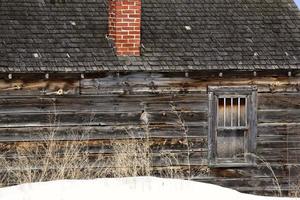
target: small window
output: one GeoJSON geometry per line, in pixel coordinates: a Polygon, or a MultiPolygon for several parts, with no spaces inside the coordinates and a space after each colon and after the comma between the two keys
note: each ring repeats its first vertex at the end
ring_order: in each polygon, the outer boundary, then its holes
{"type": "Polygon", "coordinates": [[[219,167],[246,166],[255,164],[255,159],[252,154],[255,153],[256,145],[256,87],[252,86],[231,87],[227,86],[214,86],[208,88],[209,96],[209,159],[210,165],[219,167]]]}

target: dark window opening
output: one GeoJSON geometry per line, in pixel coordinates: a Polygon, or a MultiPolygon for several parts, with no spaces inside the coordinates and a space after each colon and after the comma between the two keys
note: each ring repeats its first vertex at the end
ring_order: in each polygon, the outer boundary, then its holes
{"type": "Polygon", "coordinates": [[[243,127],[247,126],[247,118],[246,101],[247,101],[246,97],[220,97],[218,100],[218,127],[243,127]]]}

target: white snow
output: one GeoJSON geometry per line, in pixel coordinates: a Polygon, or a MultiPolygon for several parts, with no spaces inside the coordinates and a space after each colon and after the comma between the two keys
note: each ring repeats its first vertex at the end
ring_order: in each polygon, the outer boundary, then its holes
{"type": "Polygon", "coordinates": [[[168,179],[149,177],[134,177],[130,178],[109,178],[90,180],[66,180],[46,182],[39,183],[25,184],[0,189],[0,200],[97,200],[103,199],[108,200],[119,199],[123,200],[127,199],[134,200],[157,200],[161,199],[180,200],[196,199],[211,200],[219,199],[224,200],[260,200],[291,199],[293,198],[265,197],[243,194],[233,190],[210,184],[176,179],[168,179]]]}

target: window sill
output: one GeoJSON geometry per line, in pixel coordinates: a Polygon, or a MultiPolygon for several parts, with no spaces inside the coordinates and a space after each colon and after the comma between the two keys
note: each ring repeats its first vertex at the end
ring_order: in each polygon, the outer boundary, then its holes
{"type": "Polygon", "coordinates": [[[247,130],[250,128],[248,127],[218,127],[217,130],[222,130],[220,131],[225,130],[247,130]]]}

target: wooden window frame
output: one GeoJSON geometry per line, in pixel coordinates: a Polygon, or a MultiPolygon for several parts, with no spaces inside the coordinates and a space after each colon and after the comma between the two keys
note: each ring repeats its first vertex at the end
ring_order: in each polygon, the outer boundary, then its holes
{"type": "Polygon", "coordinates": [[[256,166],[256,161],[255,157],[256,149],[257,123],[257,86],[208,86],[209,109],[208,118],[208,163],[210,167],[245,167],[256,166]],[[245,149],[245,162],[240,163],[234,162],[219,162],[217,159],[217,134],[218,122],[217,118],[218,116],[217,112],[218,106],[218,101],[220,96],[245,96],[247,100],[246,106],[247,118],[247,133],[245,149]]]}

